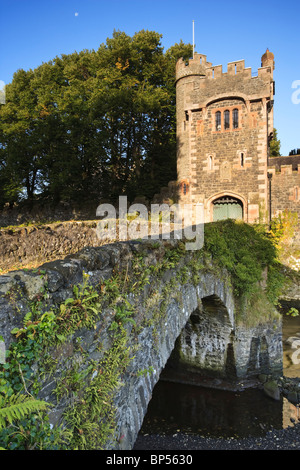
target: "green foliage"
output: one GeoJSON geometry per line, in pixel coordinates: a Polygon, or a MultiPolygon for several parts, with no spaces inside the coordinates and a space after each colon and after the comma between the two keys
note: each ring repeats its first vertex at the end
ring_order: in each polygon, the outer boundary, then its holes
{"type": "MultiPolygon", "coordinates": [[[[17,341],[12,344],[7,354],[7,361],[0,369],[0,398],[8,404],[7,412],[3,415],[8,418],[19,418],[27,410],[32,412],[39,407],[43,408],[43,404],[37,400],[24,403],[19,412],[14,403],[15,394],[21,394],[29,388],[37,397],[40,387],[40,380],[45,374],[49,375],[54,364],[47,358],[49,348],[63,343],[80,328],[94,329],[96,321],[101,313],[102,303],[109,299],[112,303],[117,300],[114,319],[108,329],[112,338],[112,345],[98,364],[92,361],[86,371],[79,371],[76,363],[66,370],[56,388],[55,392],[58,399],[72,395],[75,403],[67,413],[65,418],[68,425],[67,433],[60,429],[50,430],[47,416],[31,416],[21,423],[21,431],[13,434],[10,428],[12,424],[16,429],[15,421],[0,432],[0,445],[9,449],[21,449],[36,446],[40,448],[63,448],[66,443],[73,448],[92,448],[97,445],[104,445],[107,440],[113,436],[115,427],[115,411],[112,405],[113,391],[120,385],[119,377],[126,368],[131,359],[127,343],[127,332],[123,327],[129,322],[135,326],[133,306],[126,300],[120,301],[120,292],[114,277],[97,290],[89,284],[89,277],[84,272],[82,284],[73,286],[73,297],[67,299],[55,310],[43,312],[43,300],[32,303],[30,311],[25,315],[23,327],[12,330],[17,341]],[[34,363],[39,360],[39,374],[34,369],[34,363]],[[100,421],[95,418],[102,416],[100,421]]],[[[115,276],[119,280],[119,272],[115,276]]]]}
{"type": "Polygon", "coordinates": [[[287,313],[285,314],[287,315],[291,315],[293,317],[299,316],[299,312],[298,309],[294,308],[296,307],[291,307],[287,313]]]}
{"type": "Polygon", "coordinates": [[[237,296],[250,292],[253,286],[262,280],[262,274],[264,269],[269,266],[276,264],[277,254],[275,246],[273,245],[265,232],[261,231],[259,227],[251,226],[245,223],[235,221],[229,220],[217,222],[205,226],[204,248],[211,253],[213,258],[231,274],[235,292],[237,296]]]}
{"type": "Polygon", "coordinates": [[[57,57],[33,70],[25,71],[21,69],[15,73],[12,82],[6,86],[6,104],[0,107],[0,204],[45,197],[48,201],[71,200],[75,202],[89,199],[112,198],[125,193],[132,199],[139,194],[142,186],[144,195],[150,198],[171,180],[176,179],[175,97],[174,77],[176,60],[181,56],[190,57],[192,50],[190,45],[176,44],[164,53],[161,43],[161,35],[156,32],[141,30],[131,37],[123,32],[118,31],[95,51],[83,51],[57,57]]]}
{"type": "Polygon", "coordinates": [[[205,249],[211,253],[214,260],[231,274],[231,279],[235,295],[238,302],[236,306],[236,320],[250,326],[254,326],[260,322],[267,321],[277,315],[275,308],[285,283],[285,278],[281,270],[281,266],[278,260],[278,250],[266,228],[258,225],[251,226],[242,222],[229,220],[206,225],[205,230],[205,249]]]}
{"type": "Polygon", "coordinates": [[[280,151],[281,143],[277,135],[277,131],[274,127],[273,132],[273,138],[270,142],[270,148],[269,153],[270,157],[274,157],[282,155],[280,153],[280,151]]]}
{"type": "Polygon", "coordinates": [[[37,400],[29,396],[18,394],[20,395],[12,395],[9,399],[0,395],[0,431],[7,425],[7,423],[11,424],[15,421],[20,421],[26,416],[37,411],[41,411],[47,409],[50,405],[43,401],[37,400]]]}
{"type": "Polygon", "coordinates": [[[275,263],[268,265],[268,274],[267,281],[266,292],[268,299],[273,305],[277,306],[279,297],[282,293],[286,280],[286,279],[282,271],[280,263],[273,262],[275,263]]]}
{"type": "Polygon", "coordinates": [[[88,386],[85,388],[83,397],[75,405],[68,409],[65,418],[71,433],[71,438],[68,445],[73,449],[84,450],[104,449],[109,440],[116,439],[115,432],[116,426],[115,415],[116,411],[113,402],[114,393],[122,384],[120,380],[120,376],[126,369],[130,361],[130,351],[127,345],[127,333],[122,328],[114,337],[113,345],[105,354],[104,359],[97,364],[91,364],[91,369],[92,375],[88,386]]]}
{"type": "Polygon", "coordinates": [[[128,323],[130,323],[134,325],[136,324],[133,318],[132,317],[134,313],[134,310],[132,305],[125,299],[124,298],[124,302],[116,306],[115,315],[114,321],[112,323],[110,327],[110,330],[115,330],[124,325],[128,323]]]}
{"type": "Polygon", "coordinates": [[[143,376],[147,376],[145,375],[151,374],[155,371],[154,370],[152,366],[148,367],[150,368],[143,369],[138,371],[137,374],[138,377],[143,376]]]}
{"type": "Polygon", "coordinates": [[[272,219],[269,234],[271,238],[279,253],[279,257],[286,256],[286,252],[294,235],[298,222],[298,213],[285,210],[276,217],[272,219]]]}

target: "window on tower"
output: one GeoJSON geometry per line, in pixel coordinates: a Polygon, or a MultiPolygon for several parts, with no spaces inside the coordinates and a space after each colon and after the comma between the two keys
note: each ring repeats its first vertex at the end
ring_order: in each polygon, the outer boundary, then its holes
{"type": "Polygon", "coordinates": [[[229,110],[225,110],[224,113],[224,128],[225,130],[230,128],[230,114],[229,110]]]}
{"type": "Polygon", "coordinates": [[[180,187],[181,185],[181,194],[185,196],[188,194],[189,190],[189,183],[186,181],[182,181],[180,187]]]}
{"type": "Polygon", "coordinates": [[[239,124],[239,116],[238,109],[234,109],[233,112],[233,128],[236,129],[238,128],[239,124]]]}
{"type": "Polygon", "coordinates": [[[217,111],[215,115],[215,121],[216,127],[216,131],[221,131],[221,112],[219,111],[217,111]]]}
{"type": "Polygon", "coordinates": [[[213,125],[214,132],[220,132],[225,131],[240,130],[240,107],[226,107],[222,108],[218,108],[212,113],[213,125]]]}

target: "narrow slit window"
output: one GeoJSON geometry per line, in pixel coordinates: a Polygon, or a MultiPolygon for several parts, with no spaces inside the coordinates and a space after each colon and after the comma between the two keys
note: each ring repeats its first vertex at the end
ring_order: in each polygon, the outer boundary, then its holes
{"type": "Polygon", "coordinates": [[[225,130],[230,128],[230,114],[228,110],[225,110],[224,113],[224,128],[225,130]]]}
{"type": "Polygon", "coordinates": [[[216,131],[221,131],[221,112],[219,111],[217,111],[215,115],[215,121],[216,127],[216,131]]]}
{"type": "Polygon", "coordinates": [[[234,109],[233,112],[233,128],[236,129],[238,128],[239,124],[239,114],[238,109],[234,109]]]}
{"type": "Polygon", "coordinates": [[[213,160],[212,156],[209,156],[209,170],[212,170],[213,166],[213,160]]]}
{"type": "Polygon", "coordinates": [[[240,156],[240,161],[241,167],[244,167],[244,153],[241,153],[240,156]]]}
{"type": "Polygon", "coordinates": [[[183,195],[186,196],[188,194],[189,188],[189,184],[185,182],[182,182],[181,185],[181,190],[183,195]]]}

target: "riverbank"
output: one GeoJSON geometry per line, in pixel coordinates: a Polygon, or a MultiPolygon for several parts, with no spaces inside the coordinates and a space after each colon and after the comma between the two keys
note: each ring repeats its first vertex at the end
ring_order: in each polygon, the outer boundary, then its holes
{"type": "Polygon", "coordinates": [[[181,433],[176,433],[172,435],[140,435],[135,444],[133,450],[179,450],[183,451],[192,450],[278,450],[300,450],[300,421],[285,429],[279,430],[273,430],[267,433],[265,437],[231,438],[213,438],[181,433]]]}

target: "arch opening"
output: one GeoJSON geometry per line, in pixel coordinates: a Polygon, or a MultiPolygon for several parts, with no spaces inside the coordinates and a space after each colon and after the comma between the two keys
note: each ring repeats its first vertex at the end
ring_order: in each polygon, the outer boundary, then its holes
{"type": "Polygon", "coordinates": [[[188,383],[197,383],[200,385],[217,377],[225,379],[229,381],[236,379],[236,372],[232,333],[232,326],[227,308],[219,297],[215,295],[211,295],[201,299],[201,305],[192,312],[185,326],[176,340],[174,348],[166,365],[161,374],[162,379],[188,383]]]}

